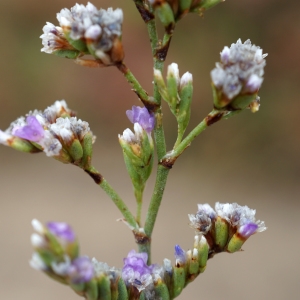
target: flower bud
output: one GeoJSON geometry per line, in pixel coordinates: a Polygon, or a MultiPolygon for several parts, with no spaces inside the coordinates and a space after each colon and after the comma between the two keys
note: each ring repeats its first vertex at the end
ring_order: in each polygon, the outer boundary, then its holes
{"type": "Polygon", "coordinates": [[[191,73],[187,72],[180,78],[179,73],[178,65],[176,63],[172,63],[172,64],[168,66],[167,78],[167,85],[166,85],[159,70],[154,70],[154,78],[157,85],[160,93],[162,97],[168,104],[172,113],[173,113],[177,120],[178,126],[178,136],[176,145],[181,142],[182,138],[187,127],[189,123],[191,111],[190,109],[191,105],[193,90],[193,81],[191,73]]]}
{"type": "Polygon", "coordinates": [[[229,234],[229,227],[228,222],[220,217],[217,217],[216,221],[215,222],[215,243],[219,248],[223,250],[227,243],[229,234]]]}
{"type": "MultiPolygon", "coordinates": [[[[170,108],[172,107],[167,88],[164,81],[161,71],[157,69],[154,69],[154,79],[156,84],[157,84],[159,91],[160,94],[163,99],[169,104],[170,108]]],[[[168,69],[169,71],[169,68],[168,69]]]]}
{"type": "Polygon", "coordinates": [[[199,269],[199,260],[198,262],[199,256],[198,250],[199,249],[195,248],[192,250],[187,251],[188,263],[189,261],[188,268],[189,274],[197,274],[199,269]]]}
{"type": "Polygon", "coordinates": [[[134,123],[134,133],[129,129],[124,130],[123,135],[119,135],[119,141],[123,151],[125,164],[132,181],[134,188],[136,198],[140,200],[147,180],[151,174],[153,163],[154,147],[151,135],[155,123],[155,119],[154,115],[149,113],[145,106],[144,108],[133,106],[132,110],[128,110],[126,113],[130,121],[134,123]]]}
{"type": "Polygon", "coordinates": [[[172,63],[172,64],[168,66],[168,70],[166,80],[167,78],[167,91],[168,97],[167,101],[173,114],[176,115],[176,109],[179,101],[178,92],[180,82],[179,71],[178,65],[176,63],[172,63]]]}
{"type": "Polygon", "coordinates": [[[111,298],[111,282],[109,276],[105,276],[104,273],[97,278],[97,282],[99,293],[99,299],[110,300],[111,298]]]}
{"type": "Polygon", "coordinates": [[[179,245],[176,245],[175,247],[175,251],[174,253],[176,261],[175,264],[177,266],[185,266],[187,260],[186,253],[179,245]]]}
{"type": "Polygon", "coordinates": [[[158,16],[160,20],[165,28],[166,32],[171,33],[172,33],[173,30],[175,26],[175,19],[174,12],[172,9],[171,4],[167,3],[170,1],[156,0],[149,0],[150,3],[155,9],[158,13],[158,16]]]}
{"type": "Polygon", "coordinates": [[[172,285],[172,289],[171,293],[173,297],[174,298],[181,294],[186,282],[186,272],[184,267],[179,266],[175,266],[173,270],[172,285]]]}
{"type": "Polygon", "coordinates": [[[198,258],[199,268],[199,272],[202,273],[205,271],[208,258],[209,248],[206,238],[203,236],[196,235],[195,237],[194,246],[198,251],[198,258]]]}
{"type": "Polygon", "coordinates": [[[155,296],[159,298],[157,299],[165,300],[169,300],[170,298],[169,291],[167,286],[161,279],[156,282],[154,288],[155,296]]]}
{"type": "Polygon", "coordinates": [[[193,92],[193,81],[192,74],[188,72],[186,72],[181,78],[180,82],[179,95],[180,101],[178,107],[177,115],[178,127],[178,131],[180,135],[183,135],[188,125],[190,120],[191,110],[191,104],[193,92]]]}

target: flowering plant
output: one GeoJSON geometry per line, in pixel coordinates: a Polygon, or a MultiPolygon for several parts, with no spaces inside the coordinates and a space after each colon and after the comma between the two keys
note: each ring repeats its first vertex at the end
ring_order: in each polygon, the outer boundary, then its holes
{"type": "Polygon", "coordinates": [[[122,43],[122,31],[123,13],[121,9],[97,9],[93,4],[81,5],[77,4],[70,9],[62,9],[57,15],[59,27],[48,22],[44,27],[42,36],[43,52],[70,59],[81,66],[90,67],[116,67],[122,72],[144,107],[134,106],[125,113],[133,126],[133,131],[127,128],[118,137],[123,153],[126,168],[131,180],[137,206],[136,214],[132,213],[122,199],[92,163],[94,136],[87,122],[77,118],[76,113],[70,109],[64,100],[57,101],[43,111],[35,110],[11,123],[8,129],[0,132],[0,143],[21,151],[30,153],[45,152],[46,155],[66,164],[72,164],[84,170],[107,194],[115,204],[123,216],[122,220],[133,233],[139,251],[131,250],[124,260],[123,268],[119,269],[80,254],[78,241],[71,227],[67,223],[49,222],[44,225],[36,220],[31,221],[35,232],[30,238],[35,251],[29,264],[34,268],[43,272],[55,280],[68,285],[79,295],[87,299],[175,299],[188,284],[205,271],[208,259],[221,252],[233,253],[239,251],[249,237],[266,229],[264,222],[255,220],[255,210],[236,204],[222,203],[216,202],[214,209],[208,204],[198,204],[198,212],[189,215],[190,226],[195,232],[194,243],[190,250],[185,251],[178,245],[174,246],[175,264],[165,258],[162,264],[151,264],[151,238],[169,172],[176,161],[197,136],[212,124],[231,117],[248,108],[253,112],[258,111],[260,102],[258,92],[263,81],[266,54],[248,40],[243,43],[240,39],[229,47],[224,47],[220,54],[220,61],[211,72],[213,103],[213,110],[190,132],[186,134],[191,115],[191,104],[193,92],[193,77],[188,71],[180,77],[178,64],[173,63],[168,66],[166,78],[163,74],[163,68],[176,24],[189,13],[203,14],[210,8],[221,2],[221,0],[147,0],[133,0],[148,29],[154,64],[154,88],[151,97],[143,88],[124,62],[124,51],[122,43]],[[163,126],[162,101],[166,101],[177,122],[177,138],[172,149],[167,151],[163,126]],[[148,179],[152,172],[155,150],[157,155],[157,170],[156,181],[145,222],[142,221],[143,194],[148,179]],[[165,31],[162,41],[158,37],[156,26],[157,21],[161,22],[165,31]]]}

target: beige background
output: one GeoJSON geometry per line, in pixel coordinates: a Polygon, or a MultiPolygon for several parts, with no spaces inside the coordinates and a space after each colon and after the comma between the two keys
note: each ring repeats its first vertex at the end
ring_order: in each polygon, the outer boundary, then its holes
{"type": "MultiPolygon", "coordinates": [[[[299,130],[300,34],[299,1],[263,0],[229,0],[205,14],[204,19],[191,14],[178,24],[170,50],[167,63],[178,62],[181,74],[189,70],[194,76],[195,93],[190,130],[212,109],[209,71],[213,68],[224,45],[229,45],[239,38],[250,39],[268,54],[265,81],[261,90],[261,111],[256,114],[245,112],[232,119],[213,126],[197,139],[177,162],[170,175],[153,237],[153,261],[159,263],[166,257],[173,259],[174,244],[178,244],[188,250],[193,244],[193,231],[189,228],[187,214],[196,212],[196,203],[235,202],[257,209],[257,218],[265,220],[268,230],[251,238],[244,246],[245,251],[234,255],[222,254],[209,261],[206,272],[187,288],[178,299],[295,299],[299,297],[299,248],[300,244],[299,225],[300,200],[299,195],[299,130]]],[[[28,262],[32,252],[29,237],[32,232],[30,219],[66,221],[72,225],[80,239],[82,253],[119,267],[130,249],[135,247],[131,233],[124,225],[115,221],[121,215],[108,198],[85,173],[71,165],[63,165],[41,154],[35,155],[24,154],[5,147],[0,147],[0,239],[1,243],[0,268],[0,299],[65,299],[76,299],[76,295],[68,288],[50,280],[44,275],[30,268],[28,262]]],[[[1,40],[0,55],[0,129],[6,129],[10,122],[34,108],[43,109],[58,99],[66,99],[70,107],[78,112],[78,116],[89,123],[97,138],[94,155],[94,164],[112,184],[134,211],[135,205],[116,135],[131,126],[124,112],[139,102],[117,69],[85,69],[68,60],[40,53],[41,40],[38,38],[46,21],[56,23],[55,15],[61,8],[74,6],[74,1],[1,0],[0,5],[0,32],[1,40]]],[[[126,62],[147,90],[151,91],[152,71],[150,50],[145,27],[130,0],[98,0],[93,3],[104,8],[110,6],[123,8],[125,16],[123,40],[126,53],[126,62]]],[[[173,117],[165,110],[165,127],[169,150],[175,138],[176,126],[173,117]]],[[[153,177],[146,190],[145,203],[147,207],[153,186],[153,177]]]]}

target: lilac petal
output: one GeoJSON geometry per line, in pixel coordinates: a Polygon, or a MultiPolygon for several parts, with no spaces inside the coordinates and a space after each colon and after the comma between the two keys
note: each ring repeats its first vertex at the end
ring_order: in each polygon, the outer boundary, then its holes
{"type": "Polygon", "coordinates": [[[70,267],[69,266],[68,274],[72,282],[76,284],[88,282],[94,277],[94,269],[93,265],[91,261],[88,257],[84,256],[75,259],[72,263],[70,267]]]}
{"type": "Polygon", "coordinates": [[[44,134],[44,130],[43,128],[35,116],[28,116],[26,119],[27,125],[17,128],[13,129],[13,135],[30,141],[37,142],[41,140],[43,138],[44,134]]]}
{"type": "Polygon", "coordinates": [[[75,234],[72,229],[67,223],[59,222],[48,222],[47,225],[48,230],[54,235],[59,238],[68,242],[72,242],[71,243],[75,240],[75,234]]]}
{"type": "Polygon", "coordinates": [[[129,120],[133,123],[139,123],[142,128],[148,133],[152,133],[150,132],[154,129],[155,123],[155,119],[154,115],[149,113],[146,107],[140,108],[142,107],[134,106],[133,105],[132,110],[128,110],[127,109],[126,114],[129,120]]]}
{"type": "Polygon", "coordinates": [[[130,251],[127,257],[128,258],[124,258],[124,264],[123,271],[134,270],[132,271],[137,272],[141,275],[146,274],[150,274],[151,272],[148,265],[147,266],[147,261],[148,257],[147,253],[137,253],[135,252],[137,251],[134,250],[130,251]]]}
{"type": "Polygon", "coordinates": [[[127,109],[126,114],[131,123],[134,123],[133,118],[133,111],[132,110],[128,110],[127,109]]]}
{"type": "Polygon", "coordinates": [[[175,251],[174,253],[176,261],[177,262],[181,264],[184,264],[186,261],[186,254],[184,250],[178,245],[175,245],[175,251]]]}
{"type": "Polygon", "coordinates": [[[241,226],[238,230],[238,232],[242,237],[247,238],[254,234],[257,230],[259,226],[255,223],[251,222],[248,222],[241,226]]]}

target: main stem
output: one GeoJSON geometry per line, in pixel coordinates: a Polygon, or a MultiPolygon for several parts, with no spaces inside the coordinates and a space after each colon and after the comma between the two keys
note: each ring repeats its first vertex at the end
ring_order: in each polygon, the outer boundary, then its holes
{"type": "MultiPolygon", "coordinates": [[[[144,229],[145,233],[148,238],[146,244],[139,248],[140,251],[146,251],[148,254],[148,264],[152,263],[151,262],[151,238],[156,219],[163,195],[166,184],[169,169],[159,164],[158,166],[155,185],[154,189],[147,213],[144,229]]],[[[154,84],[153,94],[155,101],[159,106],[155,112],[156,121],[156,125],[154,131],[154,135],[158,159],[158,163],[165,156],[166,152],[166,146],[163,125],[163,117],[161,107],[161,97],[158,88],[156,84],[154,84]]],[[[162,71],[164,64],[164,59],[160,60],[158,55],[157,57],[158,38],[155,21],[154,19],[147,23],[148,32],[150,39],[154,63],[154,68],[162,71]]]]}

